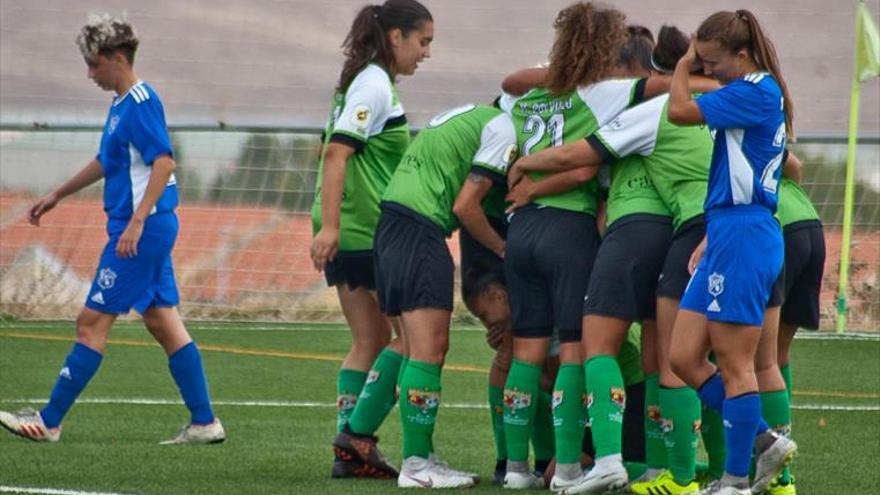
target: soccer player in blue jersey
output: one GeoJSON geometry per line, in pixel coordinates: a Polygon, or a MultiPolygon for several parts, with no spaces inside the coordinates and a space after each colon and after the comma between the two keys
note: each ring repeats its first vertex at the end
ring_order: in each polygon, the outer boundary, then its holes
{"type": "Polygon", "coordinates": [[[784,250],[781,230],[773,217],[777,204],[777,192],[787,136],[791,135],[792,105],[774,49],[754,15],[746,10],[714,13],[701,24],[687,54],[677,63],[670,93],[668,119],[679,125],[707,125],[716,132],[706,200],[707,237],[695,252],[691,262],[699,261],[681,302],[673,333],[671,359],[673,371],[698,391],[703,404],[723,414],[728,455],[724,475],[699,493],[708,495],[744,495],[762,493],[797,450],[793,441],[772,432],[762,417],[754,359],[767,340],[760,329],[774,282],[782,270],[784,250]],[[686,76],[699,59],[706,75],[715,76],[724,87],[693,100],[686,76]],[[748,475],[754,446],[756,471],[751,487],[748,475]],[[706,359],[710,348],[716,353],[718,368],[706,359]]]}
{"type": "Polygon", "coordinates": [[[76,39],[88,68],[88,75],[101,89],[115,92],[104,128],[99,154],[78,173],[53,192],[40,199],[29,211],[29,221],[34,225],[62,199],[104,178],[104,208],[108,218],[107,229],[109,240],[103,251],[85,305],[76,320],[77,340],[64,362],[47,405],[40,411],[27,409],[14,413],[0,411],[0,424],[13,433],[35,441],[57,442],[60,438],[62,420],[100,366],[108,336],[116,318],[134,309],[142,314],[145,326],[169,356],[169,369],[191,414],[190,422],[172,439],[162,444],[220,443],[226,436],[223,426],[213,413],[199,351],[184,326],[176,308],[179,298],[172,265],[171,252],[178,233],[178,220],[174,210],[179,202],[173,171],[175,166],[162,103],[152,87],[139,80],[133,69],[134,56],[140,41],[130,23],[106,15],[92,17],[76,39]]]}

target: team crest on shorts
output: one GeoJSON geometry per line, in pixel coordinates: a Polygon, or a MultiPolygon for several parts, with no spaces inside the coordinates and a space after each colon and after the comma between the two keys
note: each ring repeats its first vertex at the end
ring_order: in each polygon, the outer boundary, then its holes
{"type": "Polygon", "coordinates": [[[512,390],[504,389],[503,402],[505,407],[515,413],[515,411],[528,408],[532,402],[532,396],[528,393],[519,391],[515,389],[512,390]]]}
{"type": "Polygon", "coordinates": [[[647,412],[648,418],[655,423],[660,423],[661,419],[661,414],[660,407],[656,405],[649,405],[647,412]]]}
{"type": "Polygon", "coordinates": [[[409,404],[421,410],[424,415],[431,409],[435,409],[439,406],[440,398],[440,392],[414,389],[409,389],[408,392],[407,399],[409,404]]]}
{"type": "Polygon", "coordinates": [[[708,290],[710,295],[716,298],[723,293],[724,289],[724,282],[725,278],[723,274],[714,272],[708,276],[708,290]]]}
{"type": "Polygon", "coordinates": [[[662,418],[660,420],[660,427],[663,433],[671,433],[674,429],[674,423],[672,419],[662,418]]]}
{"type": "Polygon", "coordinates": [[[368,374],[364,385],[369,384],[376,382],[379,378],[380,376],[380,372],[376,370],[371,369],[368,374]]]}
{"type": "Polygon", "coordinates": [[[625,408],[626,397],[625,390],[621,388],[610,388],[610,397],[613,403],[615,403],[618,407],[625,408]]]}
{"type": "Polygon", "coordinates": [[[337,411],[348,411],[353,409],[357,401],[357,396],[353,394],[340,394],[337,398],[337,411]]]}
{"type": "Polygon", "coordinates": [[[117,275],[111,268],[104,268],[99,271],[97,282],[99,287],[104,290],[110,289],[114,286],[117,275]]]}
{"type": "Polygon", "coordinates": [[[563,403],[564,396],[564,390],[555,390],[552,395],[551,408],[554,410],[563,403]]]}

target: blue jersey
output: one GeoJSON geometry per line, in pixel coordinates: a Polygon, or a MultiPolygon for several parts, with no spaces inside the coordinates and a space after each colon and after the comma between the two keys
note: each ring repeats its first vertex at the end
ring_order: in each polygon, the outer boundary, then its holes
{"type": "Polygon", "coordinates": [[[770,73],[756,72],[734,81],[715,91],[702,95],[696,101],[706,122],[715,132],[713,152],[705,207],[705,211],[739,205],[760,205],[775,213],[777,204],[777,189],[781,173],[782,157],[786,141],[785,121],[781,89],[770,73]]]}
{"type": "MultiPolygon", "coordinates": [[[[163,155],[172,155],[172,148],[167,130],[163,106],[156,92],[145,83],[139,81],[121,96],[115,96],[106,121],[97,158],[102,166],[105,180],[104,191],[104,208],[110,220],[129,220],[142,201],[149,180],[154,160],[163,155]]],[[[175,178],[172,173],[165,190],[149,214],[174,210],[179,202],[175,178]]]]}

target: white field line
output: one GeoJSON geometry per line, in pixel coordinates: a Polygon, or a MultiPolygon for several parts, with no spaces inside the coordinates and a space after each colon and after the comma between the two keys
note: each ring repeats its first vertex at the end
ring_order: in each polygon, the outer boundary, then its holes
{"type": "MultiPolygon", "coordinates": [[[[310,408],[334,408],[338,405],[334,402],[304,401],[266,401],[262,400],[240,401],[216,400],[211,403],[215,406],[246,407],[310,408]]],[[[77,400],[77,404],[120,405],[155,405],[159,406],[174,405],[183,405],[183,401],[177,400],[141,398],[85,398],[77,400]]],[[[811,411],[876,412],[880,412],[880,405],[850,405],[794,404],[791,409],[811,411]]],[[[450,409],[479,410],[489,409],[487,404],[462,403],[443,403],[442,407],[450,409]]],[[[45,402],[45,398],[35,399],[19,399],[0,399],[0,402],[32,404],[40,404],[45,402]]]]}
{"type": "Polygon", "coordinates": [[[21,487],[0,485],[0,493],[34,494],[45,495],[126,495],[121,493],[111,492],[97,492],[66,489],[49,488],[29,487],[21,487]]]}

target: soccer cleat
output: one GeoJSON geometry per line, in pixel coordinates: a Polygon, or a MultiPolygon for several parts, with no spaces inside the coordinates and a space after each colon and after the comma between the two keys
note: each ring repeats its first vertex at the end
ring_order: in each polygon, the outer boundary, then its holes
{"type": "Polygon", "coordinates": [[[778,435],[772,432],[767,432],[761,435],[771,435],[776,438],[768,447],[761,452],[755,454],[755,473],[751,488],[753,493],[760,494],[764,492],[773,480],[777,478],[786,465],[790,463],[796,452],[797,446],[795,442],[784,436],[778,435]]]}
{"type": "Polygon", "coordinates": [[[664,471],[661,475],[654,479],[646,482],[634,483],[630,488],[631,492],[637,495],[697,495],[699,492],[699,485],[696,481],[692,481],[688,484],[683,486],[678,484],[670,471],[664,471]]]}
{"type": "Polygon", "coordinates": [[[766,492],[765,491],[766,495],[796,495],[795,481],[793,476],[788,484],[783,485],[779,483],[778,479],[774,479],[771,483],[766,492]]]}
{"type": "Polygon", "coordinates": [[[17,412],[13,413],[4,411],[0,411],[0,425],[12,433],[34,441],[51,442],[58,442],[61,434],[61,427],[51,428],[46,427],[39,412],[30,408],[24,408],[17,412]]]}
{"type": "Polygon", "coordinates": [[[368,466],[374,474],[369,477],[377,478],[394,478],[399,476],[399,471],[382,455],[377,446],[378,439],[373,436],[358,436],[343,430],[334,438],[333,443],[334,451],[337,457],[344,459],[358,459],[368,466]]]}
{"type": "Polygon", "coordinates": [[[499,487],[503,485],[506,472],[506,459],[496,460],[496,465],[493,473],[493,477],[492,484],[499,487]]]}
{"type": "Polygon", "coordinates": [[[451,474],[472,478],[475,484],[479,483],[480,479],[479,474],[473,472],[457,470],[450,467],[447,462],[442,460],[436,454],[432,452],[429,456],[428,460],[439,468],[447,471],[451,474]]]}
{"type": "Polygon", "coordinates": [[[517,472],[509,471],[504,475],[503,488],[506,489],[518,490],[537,489],[545,488],[543,477],[537,475],[533,472],[517,472]]]}
{"type": "Polygon", "coordinates": [[[570,480],[562,479],[554,474],[549,484],[550,491],[557,493],[568,493],[565,491],[582,483],[587,473],[581,473],[577,478],[570,480]]]}
{"type": "Polygon", "coordinates": [[[404,462],[398,478],[398,488],[423,488],[432,489],[455,488],[465,488],[473,486],[475,482],[473,478],[459,474],[459,472],[427,459],[416,457],[409,457],[404,462]]]}
{"type": "Polygon", "coordinates": [[[218,417],[212,423],[205,425],[189,424],[182,427],[177,435],[172,439],[160,442],[160,445],[202,444],[213,444],[222,443],[226,438],[226,433],[218,417]]]}
{"type": "Polygon", "coordinates": [[[625,488],[628,490],[632,490],[635,485],[644,483],[653,482],[660,476],[664,474],[666,471],[662,469],[652,468],[648,468],[644,473],[637,478],[630,480],[625,488]]]}
{"type": "Polygon", "coordinates": [[[584,477],[580,479],[578,484],[559,493],[566,495],[579,494],[598,494],[610,492],[621,489],[628,483],[628,475],[626,470],[621,461],[613,461],[615,462],[597,463],[584,477]]]}
{"type": "Polygon", "coordinates": [[[721,480],[715,480],[708,485],[699,492],[699,495],[752,495],[753,493],[749,488],[741,489],[724,484],[721,480]]]}

